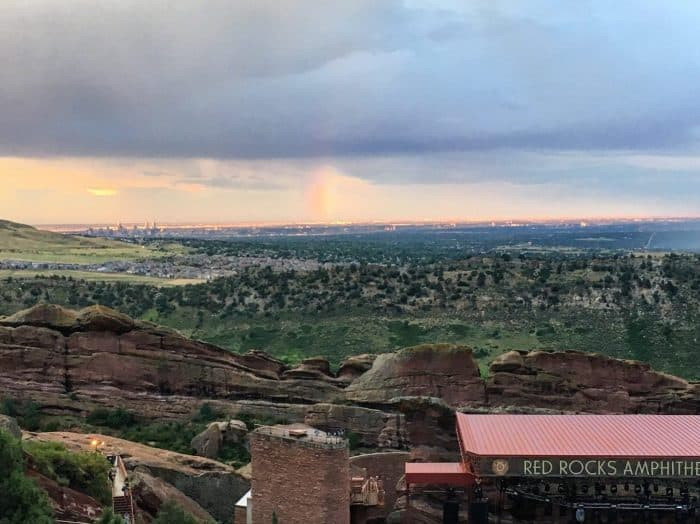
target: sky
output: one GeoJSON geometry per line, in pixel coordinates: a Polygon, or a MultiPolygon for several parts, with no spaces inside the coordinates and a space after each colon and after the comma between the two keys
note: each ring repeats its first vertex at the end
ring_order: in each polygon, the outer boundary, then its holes
{"type": "Polygon", "coordinates": [[[430,0],[100,0],[3,0],[0,10],[0,217],[32,224],[138,222],[311,222],[427,220],[474,220],[577,217],[700,216],[700,4],[692,1],[430,0]]]}

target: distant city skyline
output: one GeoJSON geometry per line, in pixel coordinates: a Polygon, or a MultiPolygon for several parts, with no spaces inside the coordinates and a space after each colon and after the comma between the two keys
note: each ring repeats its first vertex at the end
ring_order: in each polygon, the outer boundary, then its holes
{"type": "Polygon", "coordinates": [[[168,0],[106,2],[6,0],[0,13],[2,28],[0,102],[0,218],[35,224],[138,222],[148,218],[166,222],[305,222],[542,220],[575,217],[700,216],[700,48],[697,44],[700,6],[690,2],[641,4],[632,0],[567,3],[548,1],[367,0],[314,2],[285,0],[181,1],[176,10],[168,0]]]}

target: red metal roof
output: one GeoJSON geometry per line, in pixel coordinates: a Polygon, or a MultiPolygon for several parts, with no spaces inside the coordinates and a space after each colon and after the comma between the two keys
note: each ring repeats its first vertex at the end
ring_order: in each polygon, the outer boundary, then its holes
{"type": "Polygon", "coordinates": [[[462,463],[405,463],[405,472],[407,484],[429,484],[459,486],[467,487],[473,482],[473,477],[467,473],[462,463]]]}
{"type": "Polygon", "coordinates": [[[465,453],[483,456],[562,457],[593,457],[650,458],[673,457],[693,458],[700,457],[700,416],[644,415],[477,415],[457,413],[457,425],[461,449],[465,453]]]}

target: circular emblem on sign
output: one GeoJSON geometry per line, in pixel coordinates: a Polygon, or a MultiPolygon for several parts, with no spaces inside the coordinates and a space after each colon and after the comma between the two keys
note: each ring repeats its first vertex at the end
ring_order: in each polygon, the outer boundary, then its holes
{"type": "Polygon", "coordinates": [[[505,476],[509,469],[509,464],[507,460],[499,459],[493,461],[492,466],[492,470],[495,475],[500,476],[505,476]]]}

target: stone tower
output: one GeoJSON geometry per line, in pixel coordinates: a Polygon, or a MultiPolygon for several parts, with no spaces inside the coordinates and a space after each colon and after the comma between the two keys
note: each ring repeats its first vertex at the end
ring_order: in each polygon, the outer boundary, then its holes
{"type": "Polygon", "coordinates": [[[350,513],[349,454],[347,441],[303,425],[261,427],[253,432],[250,439],[252,470],[252,504],[253,524],[272,524],[274,514],[280,524],[350,524],[350,513]]]}

